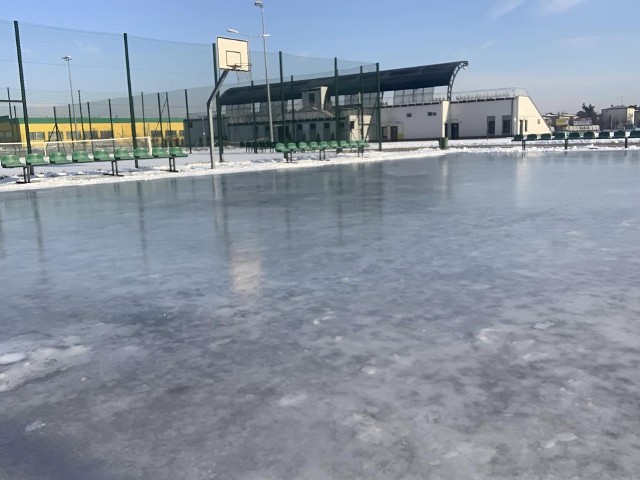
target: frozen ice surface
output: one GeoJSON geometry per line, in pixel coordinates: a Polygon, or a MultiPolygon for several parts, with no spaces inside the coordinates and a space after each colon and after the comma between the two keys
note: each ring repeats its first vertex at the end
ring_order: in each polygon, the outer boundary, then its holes
{"type": "Polygon", "coordinates": [[[529,152],[525,155],[459,154],[412,160],[322,167],[4,193],[0,197],[0,356],[23,355],[0,365],[0,480],[263,479],[634,479],[640,468],[640,152],[629,152],[529,152]]]}

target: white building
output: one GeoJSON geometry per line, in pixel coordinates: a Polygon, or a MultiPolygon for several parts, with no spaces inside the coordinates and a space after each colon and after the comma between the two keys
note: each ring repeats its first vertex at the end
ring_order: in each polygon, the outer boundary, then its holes
{"type": "MultiPolygon", "coordinates": [[[[547,134],[551,133],[542,116],[524,89],[515,88],[452,94],[454,80],[459,71],[467,67],[467,61],[380,71],[379,83],[376,72],[287,81],[279,85],[272,85],[271,93],[275,140],[281,142],[348,140],[378,140],[378,130],[383,141],[418,140],[435,139],[440,137],[465,138],[509,137],[518,134],[547,134]],[[444,92],[436,92],[438,87],[447,88],[444,92]],[[380,129],[378,129],[378,105],[380,117],[380,129]]],[[[268,139],[267,93],[264,84],[230,88],[222,94],[224,137],[232,143],[268,139]]]]}
{"type": "Polygon", "coordinates": [[[512,88],[492,91],[465,92],[454,95],[451,101],[442,98],[426,104],[387,105],[382,108],[382,137],[386,141],[432,139],[440,137],[457,138],[490,138],[507,136],[550,133],[550,129],[527,93],[524,89],[512,88]]]}
{"type": "Polygon", "coordinates": [[[600,118],[600,123],[602,128],[608,130],[624,129],[634,124],[635,116],[635,108],[622,105],[617,106],[613,106],[603,109],[600,118]]]}

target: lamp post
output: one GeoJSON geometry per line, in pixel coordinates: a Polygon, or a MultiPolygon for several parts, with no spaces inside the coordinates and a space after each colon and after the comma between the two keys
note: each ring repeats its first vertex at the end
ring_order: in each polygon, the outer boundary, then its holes
{"type": "Polygon", "coordinates": [[[61,58],[67,62],[69,82],[71,98],[72,113],[73,117],[74,130],[75,131],[71,132],[72,136],[72,140],[76,140],[77,132],[77,125],[75,111],[74,98],[73,93],[72,80],[70,66],[70,61],[73,59],[68,55],[61,58]]]}
{"type": "Polygon", "coordinates": [[[270,140],[273,144],[274,139],[273,124],[273,120],[271,100],[271,94],[270,90],[268,69],[267,54],[266,36],[265,32],[264,9],[263,0],[254,0],[254,5],[260,8],[261,11],[262,29],[263,49],[264,53],[265,75],[265,79],[267,91],[267,96],[269,119],[269,126],[270,140]]]}

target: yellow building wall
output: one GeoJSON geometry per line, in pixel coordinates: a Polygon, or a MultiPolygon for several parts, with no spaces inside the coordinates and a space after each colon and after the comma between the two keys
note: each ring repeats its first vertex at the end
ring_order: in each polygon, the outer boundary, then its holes
{"type": "MultiPolygon", "coordinates": [[[[39,119],[38,121],[29,123],[30,136],[32,141],[54,141],[58,140],[69,141],[73,139],[72,130],[76,129],[76,139],[83,140],[82,127],[80,123],[75,126],[65,122],[58,122],[58,137],[56,137],[55,121],[45,122],[39,119]]],[[[89,131],[89,124],[85,120],[84,127],[84,139],[111,139],[111,127],[110,122],[92,122],[91,127],[92,132],[89,131]]],[[[184,124],[182,120],[177,120],[170,123],[163,122],[164,139],[167,143],[170,137],[173,144],[184,144],[184,124]]],[[[136,137],[151,136],[153,144],[159,144],[161,138],[159,122],[136,122],[136,137]]],[[[131,123],[118,121],[113,124],[113,138],[128,138],[132,137],[131,123]]],[[[19,126],[20,137],[24,143],[26,137],[25,126],[22,122],[19,126]]],[[[4,130],[3,125],[0,125],[0,130],[4,130]]],[[[7,142],[1,137],[0,142],[7,142]]],[[[8,124],[6,129],[10,130],[8,124]]]]}

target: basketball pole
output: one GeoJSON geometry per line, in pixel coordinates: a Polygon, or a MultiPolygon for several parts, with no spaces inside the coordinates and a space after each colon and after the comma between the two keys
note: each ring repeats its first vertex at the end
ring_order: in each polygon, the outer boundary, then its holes
{"type": "Polygon", "coordinates": [[[214,169],[215,167],[214,156],[214,152],[213,154],[215,139],[214,135],[213,116],[212,103],[215,103],[215,99],[221,88],[230,70],[224,70],[221,75],[216,86],[213,91],[207,102],[207,109],[209,120],[209,128],[211,141],[210,150],[210,156],[211,168],[214,169]]]}

